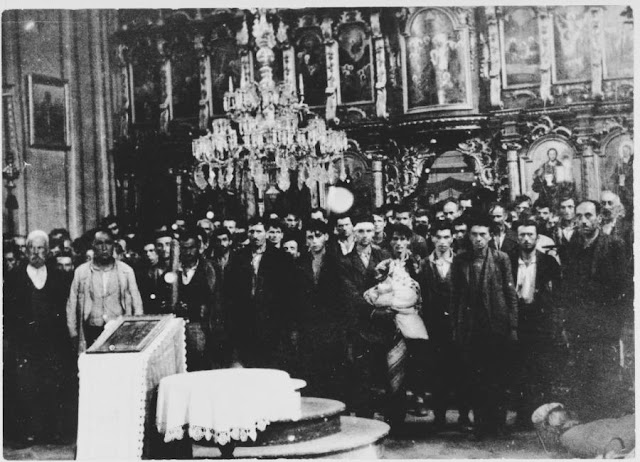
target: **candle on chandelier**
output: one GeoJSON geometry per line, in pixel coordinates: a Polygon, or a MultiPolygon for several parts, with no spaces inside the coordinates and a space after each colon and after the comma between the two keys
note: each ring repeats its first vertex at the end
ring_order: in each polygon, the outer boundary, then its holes
{"type": "Polygon", "coordinates": [[[233,92],[233,85],[232,76],[229,76],[229,92],[233,92]]]}
{"type": "Polygon", "coordinates": [[[299,91],[300,95],[303,95],[304,93],[304,88],[303,77],[301,73],[299,76],[299,91]]]}

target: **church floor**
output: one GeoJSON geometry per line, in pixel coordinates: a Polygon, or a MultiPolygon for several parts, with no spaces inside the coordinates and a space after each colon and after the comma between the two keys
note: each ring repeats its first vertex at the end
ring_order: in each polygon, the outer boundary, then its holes
{"type": "MultiPolygon", "coordinates": [[[[543,459],[554,458],[552,454],[545,453],[534,431],[515,432],[507,436],[487,439],[479,442],[470,440],[467,435],[457,430],[453,424],[457,419],[457,411],[449,411],[446,418],[451,427],[440,433],[434,433],[432,425],[433,415],[418,417],[408,415],[403,429],[395,435],[387,437],[382,444],[384,450],[383,459],[423,459],[427,458],[444,459],[491,459],[495,458],[524,459],[543,459]]],[[[21,449],[15,449],[6,444],[2,453],[6,460],[69,460],[74,458],[74,445],[44,445],[21,449]]]]}

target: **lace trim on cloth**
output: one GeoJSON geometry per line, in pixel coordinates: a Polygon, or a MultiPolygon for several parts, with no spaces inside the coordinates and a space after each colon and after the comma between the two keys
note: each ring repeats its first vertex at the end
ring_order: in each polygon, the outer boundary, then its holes
{"type": "Polygon", "coordinates": [[[208,441],[212,441],[220,446],[228,444],[232,440],[244,442],[250,440],[255,442],[257,438],[258,432],[264,431],[270,423],[267,419],[261,419],[253,424],[251,428],[232,428],[227,430],[217,431],[207,427],[185,425],[181,427],[170,428],[164,431],[164,442],[166,443],[177,440],[182,440],[187,432],[190,438],[196,441],[200,441],[204,438],[208,441]]]}
{"type": "MultiPolygon", "coordinates": [[[[144,359],[143,363],[144,367],[143,373],[139,375],[140,382],[139,387],[139,397],[138,401],[139,405],[137,428],[138,427],[136,453],[136,458],[141,459],[143,454],[146,411],[146,398],[147,390],[157,387],[158,383],[149,383],[148,370],[150,360],[155,353],[166,341],[170,340],[168,337],[176,335],[175,330],[170,327],[161,332],[158,336],[141,355],[144,359]]],[[[175,373],[180,373],[186,371],[186,338],[185,333],[184,320],[178,318],[180,325],[178,334],[180,338],[179,342],[184,346],[181,349],[182,353],[179,360],[178,369],[175,373]]]]}

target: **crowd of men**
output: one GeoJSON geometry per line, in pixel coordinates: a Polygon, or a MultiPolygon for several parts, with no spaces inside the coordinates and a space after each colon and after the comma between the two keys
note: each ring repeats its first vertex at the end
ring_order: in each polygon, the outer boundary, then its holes
{"type": "Polygon", "coordinates": [[[532,411],[541,404],[555,400],[564,386],[568,394],[563,398],[587,420],[620,411],[620,392],[611,384],[620,374],[624,329],[633,331],[632,256],[632,227],[616,194],[605,190],[600,201],[561,197],[556,207],[521,195],[511,204],[474,205],[470,199],[448,200],[434,211],[387,205],[368,216],[328,215],[323,209],[313,209],[309,216],[267,214],[244,223],[233,217],[218,217],[211,213],[192,223],[182,218],[145,236],[123,227],[116,217],[106,217],[100,227],[73,241],[66,230],[36,231],[4,242],[4,333],[5,423],[28,443],[52,441],[72,432],[77,385],[76,355],[89,348],[109,322],[123,315],[172,314],[186,319],[187,361],[189,371],[234,366],[279,368],[308,381],[304,394],[343,400],[349,412],[368,417],[380,414],[397,430],[408,410],[422,416],[433,410],[436,430],[445,427],[447,409],[459,409],[458,424],[477,439],[506,432],[506,409],[517,411],[516,425],[528,428],[532,411]],[[417,307],[429,338],[404,338],[391,306],[373,306],[363,294],[380,282],[379,268],[387,260],[398,261],[420,286],[417,307]]]}

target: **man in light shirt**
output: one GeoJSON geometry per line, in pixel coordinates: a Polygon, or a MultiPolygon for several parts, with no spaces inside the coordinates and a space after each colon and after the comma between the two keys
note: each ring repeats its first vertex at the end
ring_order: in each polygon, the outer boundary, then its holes
{"type": "Polygon", "coordinates": [[[106,323],[123,315],[143,315],[143,305],[133,269],[125,263],[114,259],[114,242],[110,233],[105,230],[99,230],[94,235],[92,246],[94,253],[93,260],[79,266],[75,271],[66,310],[67,314],[67,324],[72,341],[78,348],[78,353],[82,352],[94,342],[102,332],[106,323]]]}
{"type": "Polygon", "coordinates": [[[512,268],[518,299],[518,336],[519,340],[518,359],[515,363],[520,365],[514,384],[519,398],[517,402],[517,425],[524,428],[531,427],[530,416],[540,403],[549,399],[553,379],[556,375],[553,366],[557,361],[560,352],[559,345],[567,340],[563,325],[563,315],[554,307],[552,295],[560,280],[560,266],[554,258],[537,250],[538,232],[538,224],[532,219],[513,223],[517,234],[518,246],[510,255],[512,268]]]}

